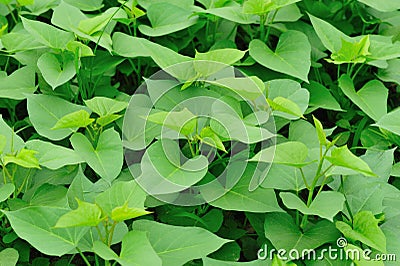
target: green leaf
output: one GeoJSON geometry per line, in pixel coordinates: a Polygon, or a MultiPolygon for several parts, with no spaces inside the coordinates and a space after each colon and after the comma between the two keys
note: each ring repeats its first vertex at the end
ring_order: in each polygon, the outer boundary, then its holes
{"type": "Polygon", "coordinates": [[[119,209],[121,211],[125,210],[130,211],[140,210],[144,210],[144,203],[146,198],[146,194],[137,183],[137,182],[133,180],[126,182],[114,182],[111,187],[97,196],[95,200],[96,203],[102,210],[105,213],[110,217],[112,217],[114,211],[119,209]]]}
{"type": "Polygon", "coordinates": [[[39,163],[37,157],[36,159],[35,154],[37,154],[37,151],[29,150],[24,148],[19,151],[16,155],[5,155],[3,158],[3,164],[6,165],[10,163],[13,163],[17,165],[21,166],[25,168],[35,168],[40,169],[39,163]]]}
{"type": "Polygon", "coordinates": [[[40,165],[46,167],[50,169],[55,170],[67,165],[73,165],[78,164],[84,161],[71,149],[63,147],[64,146],[55,145],[50,142],[38,140],[31,140],[26,143],[26,148],[39,152],[35,155],[38,159],[40,165]]]}
{"type": "Polygon", "coordinates": [[[132,230],[147,232],[150,243],[162,261],[163,265],[182,265],[192,260],[204,257],[216,250],[229,241],[230,240],[223,239],[211,233],[205,229],[196,227],[189,227],[175,226],[163,224],[152,221],[142,220],[137,220],[132,225],[132,230]]]}
{"type": "Polygon", "coordinates": [[[326,87],[321,84],[314,81],[310,81],[310,84],[304,84],[304,87],[308,90],[310,94],[309,105],[310,107],[307,113],[313,111],[318,108],[337,111],[343,111],[340,106],[337,100],[333,97],[331,93],[326,87]]]}
{"type": "Polygon", "coordinates": [[[101,126],[103,127],[123,117],[123,115],[110,114],[110,115],[103,116],[96,119],[96,123],[101,126]]]}
{"type": "Polygon", "coordinates": [[[272,104],[278,109],[274,113],[275,115],[291,120],[295,120],[302,116],[308,107],[309,98],[310,98],[309,92],[305,89],[301,87],[300,83],[293,80],[285,79],[275,79],[277,80],[272,80],[265,83],[268,93],[268,99],[273,102],[278,98],[276,102],[272,104]],[[282,108],[282,111],[278,110],[282,108]]]}
{"type": "Polygon", "coordinates": [[[256,161],[260,162],[273,163],[287,165],[295,167],[301,167],[306,165],[311,162],[305,162],[308,155],[308,150],[307,146],[300,142],[294,141],[290,141],[278,144],[274,148],[274,146],[269,147],[260,151],[252,158],[248,161],[256,161]]]}
{"type": "Polygon", "coordinates": [[[399,75],[398,70],[400,67],[400,59],[394,59],[388,61],[388,67],[384,69],[379,69],[378,72],[378,79],[379,77],[382,81],[389,82],[394,82],[398,84],[400,84],[400,73],[399,75]]]}
{"type": "Polygon", "coordinates": [[[395,134],[400,135],[400,124],[399,120],[400,114],[400,108],[398,108],[393,111],[381,117],[376,124],[378,126],[381,128],[382,128],[394,133],[395,134]]]}
{"type": "Polygon", "coordinates": [[[331,54],[331,59],[326,61],[337,64],[350,63],[363,63],[366,61],[366,57],[370,54],[369,49],[370,43],[368,34],[358,41],[354,42],[349,42],[343,39],[342,40],[342,44],[341,48],[337,51],[331,54]]]}
{"type": "Polygon", "coordinates": [[[19,258],[19,254],[17,250],[13,248],[4,248],[0,253],[0,265],[9,266],[16,266],[19,258]]]}
{"type": "Polygon", "coordinates": [[[86,34],[91,35],[101,30],[107,25],[109,21],[112,17],[111,14],[103,13],[103,14],[88,19],[82,20],[79,23],[78,30],[79,30],[86,34]]]}
{"type": "Polygon", "coordinates": [[[167,112],[163,111],[157,112],[148,116],[143,118],[149,121],[166,127],[176,131],[186,136],[191,135],[194,131],[196,127],[197,123],[197,117],[186,108],[182,109],[184,110],[179,111],[175,111],[167,112]]]}
{"type": "Polygon", "coordinates": [[[399,2],[395,0],[383,0],[378,2],[371,0],[359,0],[357,1],[365,4],[377,10],[382,12],[386,12],[397,11],[399,8],[399,2]]]}
{"type": "Polygon", "coordinates": [[[63,56],[61,60],[57,55],[50,53],[44,53],[38,60],[37,65],[47,83],[54,89],[67,82],[75,76],[76,72],[74,58],[69,53],[69,56],[63,56]]]}
{"type": "Polygon", "coordinates": [[[336,52],[340,50],[342,46],[342,40],[344,40],[348,42],[352,42],[352,38],[343,33],[327,22],[323,20],[311,15],[312,14],[308,14],[310,18],[313,27],[319,38],[325,47],[327,49],[332,53],[336,52]]]}
{"type": "Polygon", "coordinates": [[[345,95],[351,99],[356,105],[370,117],[375,121],[377,121],[385,115],[387,114],[387,107],[388,91],[384,84],[377,80],[372,80],[366,83],[361,89],[356,92],[352,79],[347,75],[342,75],[339,81],[339,86],[345,95]]]}
{"type": "Polygon", "coordinates": [[[226,88],[236,93],[244,99],[249,100],[254,100],[264,95],[265,90],[265,86],[261,79],[255,76],[248,77],[240,77],[224,78],[213,81],[208,81],[206,82],[212,84],[226,88]]]}
{"type": "Polygon", "coordinates": [[[227,153],[227,152],[221,140],[217,134],[209,127],[205,127],[201,130],[200,134],[200,138],[202,142],[212,147],[214,147],[227,153]]]}
{"type": "Polygon", "coordinates": [[[157,266],[161,266],[162,262],[160,258],[154,250],[150,243],[146,232],[132,230],[124,236],[122,240],[122,244],[120,256],[118,256],[107,246],[103,243],[99,241],[94,243],[93,250],[97,254],[102,258],[106,260],[115,260],[123,266],[129,266],[133,265],[142,266],[152,265],[157,266]]]}
{"type": "Polygon", "coordinates": [[[308,82],[308,74],[311,64],[311,47],[306,35],[300,32],[290,30],[283,33],[280,37],[275,51],[273,51],[263,42],[259,40],[254,40],[250,42],[249,47],[250,56],[260,64],[270,69],[293,76],[302,80],[308,82]]]}
{"type": "MultiPolygon", "coordinates": [[[[114,52],[121,56],[134,58],[142,56],[145,57],[150,57],[162,68],[184,62],[193,60],[189,57],[184,56],[168,48],[152,42],[146,39],[133,37],[122,33],[115,33],[113,36],[113,46],[114,52]]],[[[191,78],[195,75],[190,75],[191,78]]]]}
{"type": "Polygon", "coordinates": [[[204,53],[200,53],[196,51],[196,52],[193,64],[197,74],[202,77],[208,77],[213,74],[214,74],[230,65],[235,63],[244,57],[246,51],[243,51],[235,49],[225,48],[227,49],[222,49],[212,50],[208,52],[204,53]]]}
{"type": "Polygon", "coordinates": [[[309,207],[297,196],[295,194],[287,192],[282,192],[278,195],[282,198],[284,205],[290,209],[294,209],[298,210],[304,214],[309,215],[318,215],[319,217],[327,219],[333,222],[333,218],[338,212],[342,211],[344,206],[345,198],[341,193],[334,191],[321,191],[313,200],[309,207]]]}
{"type": "Polygon", "coordinates": [[[31,94],[36,91],[35,80],[35,73],[34,68],[28,67],[21,67],[10,75],[8,76],[4,76],[0,75],[0,98],[4,98],[17,100],[21,100],[26,98],[26,94],[31,94]]]}
{"type": "Polygon", "coordinates": [[[89,125],[94,122],[95,119],[91,118],[90,119],[90,114],[85,110],[79,110],[61,117],[53,127],[52,129],[54,130],[56,129],[75,128],[87,127],[89,125]]]}
{"type": "Polygon", "coordinates": [[[252,262],[240,262],[228,261],[224,261],[213,259],[208,257],[204,257],[202,260],[204,266],[269,266],[268,261],[260,260],[259,259],[251,261],[252,262]]]}
{"type": "Polygon", "coordinates": [[[360,241],[365,244],[386,254],[386,238],[384,234],[378,225],[380,220],[376,219],[373,214],[369,211],[363,211],[358,213],[354,217],[352,226],[351,226],[344,222],[340,221],[336,221],[336,226],[343,234],[346,238],[352,241],[360,241]]]}
{"type": "Polygon", "coordinates": [[[285,0],[281,1],[265,0],[249,0],[244,2],[243,7],[243,13],[248,14],[263,15],[268,13],[271,11],[279,9],[297,2],[302,1],[300,0],[285,0]]]}
{"type": "Polygon", "coordinates": [[[79,227],[84,226],[91,226],[95,227],[103,220],[102,215],[101,209],[95,204],[93,204],[76,199],[78,203],[77,209],[72,210],[66,213],[60,217],[54,227],[57,228],[79,227]]]}
{"type": "Polygon", "coordinates": [[[139,25],[139,31],[145,35],[153,37],[162,36],[185,29],[193,25],[197,22],[198,17],[193,15],[192,9],[195,8],[181,6],[181,4],[174,5],[174,4],[166,2],[152,2],[146,11],[147,16],[151,24],[151,27],[144,24],[139,25]]]}
{"type": "Polygon", "coordinates": [[[42,207],[37,207],[36,206],[23,208],[15,211],[3,211],[9,220],[12,227],[18,236],[31,244],[36,249],[45,254],[55,256],[60,256],[72,252],[76,252],[75,249],[81,239],[87,232],[89,228],[85,227],[67,228],[55,228],[53,227],[61,216],[68,212],[70,210],[64,208],[44,206],[42,207]]]}
{"type": "Polygon", "coordinates": [[[85,1],[73,0],[63,0],[67,3],[78,8],[83,11],[95,11],[99,10],[103,7],[102,0],[89,0],[85,1]]]}
{"type": "Polygon", "coordinates": [[[208,160],[203,154],[190,159],[183,157],[177,142],[167,139],[162,139],[152,144],[146,151],[141,162],[142,175],[137,179],[141,186],[150,194],[163,194],[181,191],[200,181],[205,175],[208,169],[208,160]]]}
{"type": "Polygon", "coordinates": [[[30,120],[36,130],[39,134],[52,140],[59,140],[63,139],[71,134],[77,130],[77,128],[73,129],[63,129],[53,130],[51,129],[57,122],[60,119],[64,116],[70,113],[81,110],[87,110],[86,107],[70,103],[60,98],[54,96],[38,94],[28,96],[28,100],[27,107],[30,120]]]}
{"type": "Polygon", "coordinates": [[[288,251],[294,249],[300,251],[315,249],[326,243],[331,243],[336,241],[339,235],[335,227],[331,222],[324,220],[316,223],[308,228],[303,232],[300,231],[298,227],[294,222],[292,217],[286,213],[267,213],[266,216],[264,225],[265,231],[265,235],[271,242],[276,249],[283,249],[288,251]]]}
{"type": "Polygon", "coordinates": [[[331,156],[327,156],[326,159],[334,165],[343,167],[351,169],[361,173],[367,176],[376,176],[376,174],[372,172],[372,171],[366,162],[352,153],[347,147],[348,146],[341,146],[343,147],[338,147],[334,149],[331,153],[331,156]]]}
{"type": "Polygon", "coordinates": [[[122,111],[127,108],[128,104],[129,103],[105,97],[95,97],[93,98],[85,101],[85,105],[95,113],[99,115],[100,117],[118,113],[122,111]]]}
{"type": "Polygon", "coordinates": [[[327,143],[326,135],[324,131],[323,127],[321,123],[317,118],[313,116],[314,123],[316,130],[318,138],[320,145],[326,145],[327,143]]]}
{"type": "Polygon", "coordinates": [[[115,179],[121,171],[123,160],[123,155],[122,142],[117,132],[112,128],[110,128],[101,133],[98,139],[97,147],[95,149],[88,139],[82,133],[75,133],[70,139],[72,145],[75,151],[96,173],[109,182],[115,179]]]}
{"type": "Polygon", "coordinates": [[[128,205],[127,203],[122,206],[117,207],[113,209],[111,215],[111,219],[117,222],[120,222],[126,220],[132,219],[149,214],[150,212],[147,211],[143,209],[135,208],[128,207],[128,205]]]}
{"type": "Polygon", "coordinates": [[[74,34],[70,32],[66,32],[48,24],[42,22],[31,20],[21,17],[22,22],[25,29],[39,42],[51,48],[58,49],[64,49],[69,42],[74,40],[74,34]]]}
{"type": "Polygon", "coordinates": [[[15,185],[11,183],[6,183],[8,184],[3,184],[0,188],[0,202],[4,202],[5,201],[14,193],[15,189],[15,185]]]}
{"type": "Polygon", "coordinates": [[[2,154],[5,148],[7,143],[7,139],[4,135],[0,135],[0,154],[2,154]]]}
{"type": "Polygon", "coordinates": [[[256,167],[254,165],[250,165],[244,170],[245,165],[241,163],[236,163],[229,166],[226,179],[233,183],[236,179],[238,182],[229,190],[218,183],[216,183],[201,190],[202,196],[208,201],[210,205],[227,210],[243,211],[259,213],[272,212],[278,212],[282,211],[277,202],[275,194],[273,189],[258,188],[250,192],[249,186],[252,178],[260,173],[256,171],[256,167]],[[215,200],[213,197],[218,194],[222,196],[215,200]]]}
{"type": "Polygon", "coordinates": [[[302,112],[297,104],[290,100],[279,96],[272,100],[267,98],[268,103],[271,107],[273,110],[285,113],[292,115],[296,117],[300,117],[304,118],[302,112]]]}

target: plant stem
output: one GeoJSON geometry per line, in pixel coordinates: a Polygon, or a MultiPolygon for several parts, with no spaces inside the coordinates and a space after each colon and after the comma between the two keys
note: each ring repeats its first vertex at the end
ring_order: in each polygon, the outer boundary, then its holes
{"type": "Polygon", "coordinates": [[[273,11],[273,14],[271,19],[268,23],[268,27],[266,35],[263,40],[265,42],[267,42],[270,34],[271,26],[271,25],[275,19],[276,16],[278,12],[278,9],[277,9],[273,11]]]}
{"type": "Polygon", "coordinates": [[[89,262],[85,256],[77,246],[76,248],[77,250],[81,256],[83,260],[87,266],[91,266],[90,262],[89,262]]]}
{"type": "Polygon", "coordinates": [[[108,245],[109,247],[111,246],[114,233],[116,225],[117,225],[117,222],[114,221],[110,229],[108,241],[108,245]]]}
{"type": "MultiPolygon", "coordinates": [[[[310,187],[308,196],[307,201],[307,207],[309,207],[312,202],[313,198],[314,190],[319,179],[325,172],[326,170],[321,174],[321,172],[323,165],[324,160],[327,153],[329,149],[326,149],[323,155],[321,156],[319,164],[317,169],[316,174],[310,187]]],[[[306,226],[308,215],[304,215],[302,219],[301,226],[301,228],[304,228],[306,226]]],[[[322,149],[322,146],[319,147],[322,149]]]]}
{"type": "Polygon", "coordinates": [[[18,22],[14,14],[13,13],[13,12],[9,4],[6,5],[8,10],[9,10],[11,16],[15,24],[18,24],[18,22]]]}

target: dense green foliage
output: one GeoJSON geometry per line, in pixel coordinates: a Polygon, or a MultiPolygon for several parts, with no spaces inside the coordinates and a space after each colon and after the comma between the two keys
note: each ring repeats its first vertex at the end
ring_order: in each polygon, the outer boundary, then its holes
{"type": "Polygon", "coordinates": [[[396,0],[318,0],[113,0],[0,0],[0,160],[1,174],[0,265],[206,265],[399,265],[396,261],[370,261],[363,257],[334,258],[323,251],[331,246],[341,251],[370,249],[372,259],[381,254],[395,254],[400,262],[400,158],[397,149],[400,143],[400,2],[396,0]],[[285,258],[275,252],[264,260],[257,258],[262,247],[300,251],[285,258]],[[311,248],[319,255],[319,260],[310,258],[311,248]]]}

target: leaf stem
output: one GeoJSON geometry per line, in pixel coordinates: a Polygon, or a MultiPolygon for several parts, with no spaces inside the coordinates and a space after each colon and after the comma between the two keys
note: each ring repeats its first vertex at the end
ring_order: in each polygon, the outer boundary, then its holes
{"type": "Polygon", "coordinates": [[[78,247],[76,247],[77,250],[81,256],[83,260],[87,266],[91,266],[91,265],[87,258],[86,257],[78,247]]]}

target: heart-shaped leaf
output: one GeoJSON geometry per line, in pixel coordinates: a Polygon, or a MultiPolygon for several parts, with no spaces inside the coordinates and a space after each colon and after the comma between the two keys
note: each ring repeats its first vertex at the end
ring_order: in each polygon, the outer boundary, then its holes
{"type": "Polygon", "coordinates": [[[65,83],[74,77],[76,73],[76,70],[73,56],[66,56],[61,59],[54,54],[50,53],[45,53],[39,58],[37,63],[38,67],[47,83],[54,89],[59,86],[65,83]]]}
{"type": "Polygon", "coordinates": [[[308,82],[308,74],[311,64],[311,46],[306,35],[300,32],[289,30],[281,35],[275,51],[273,51],[263,42],[259,40],[254,40],[250,42],[249,51],[252,58],[262,65],[268,68],[279,72],[284,73],[308,82]]]}

